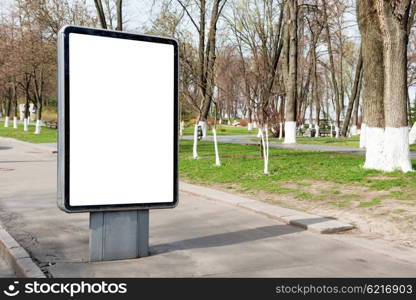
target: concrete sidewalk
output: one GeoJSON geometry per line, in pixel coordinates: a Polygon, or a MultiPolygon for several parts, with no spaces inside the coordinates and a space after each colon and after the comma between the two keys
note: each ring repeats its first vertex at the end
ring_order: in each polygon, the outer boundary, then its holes
{"type": "Polygon", "coordinates": [[[121,261],[88,263],[88,214],[67,214],[59,210],[56,205],[56,155],[19,143],[0,141],[0,218],[5,228],[32,256],[44,271],[55,277],[190,277],[198,276],[231,277],[281,277],[285,276],[300,277],[340,277],[344,276],[359,277],[416,276],[416,249],[398,248],[382,241],[371,241],[344,234],[340,235],[321,235],[288,225],[247,210],[208,200],[181,192],[179,206],[171,210],[152,210],[150,216],[150,257],[121,261]]]}
{"type": "Polygon", "coordinates": [[[12,269],[6,262],[3,258],[0,258],[0,278],[15,278],[16,276],[13,270],[12,269]]]}

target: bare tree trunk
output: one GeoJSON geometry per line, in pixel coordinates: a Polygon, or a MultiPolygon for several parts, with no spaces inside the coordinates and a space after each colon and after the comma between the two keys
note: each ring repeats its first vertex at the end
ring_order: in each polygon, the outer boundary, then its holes
{"type": "Polygon", "coordinates": [[[14,110],[13,117],[13,128],[16,129],[17,129],[17,120],[18,102],[17,89],[17,85],[15,81],[14,81],[12,89],[13,89],[13,106],[14,110]]]}
{"type": "Polygon", "coordinates": [[[284,143],[296,143],[296,113],[297,91],[297,46],[298,42],[297,37],[297,30],[298,0],[292,1],[287,1],[288,11],[287,32],[289,36],[289,47],[288,68],[287,85],[286,83],[287,91],[286,103],[285,118],[286,116],[285,125],[285,138],[284,143]]]}
{"type": "Polygon", "coordinates": [[[315,122],[315,136],[319,138],[320,112],[321,109],[320,100],[318,96],[318,85],[317,66],[316,45],[316,44],[315,40],[314,40],[312,52],[313,56],[312,55],[313,63],[313,88],[312,93],[313,101],[311,101],[311,111],[312,109],[312,103],[315,102],[316,121],[315,122]]]}
{"type": "Polygon", "coordinates": [[[29,119],[29,115],[30,97],[30,75],[26,74],[25,75],[25,81],[24,85],[25,93],[25,102],[24,121],[24,131],[28,131],[29,119]]]}
{"type": "Polygon", "coordinates": [[[357,64],[355,72],[355,75],[353,87],[348,105],[347,110],[343,124],[341,135],[345,137],[347,136],[348,129],[351,118],[352,113],[355,101],[359,101],[356,99],[359,98],[359,88],[361,77],[363,61],[362,58],[362,53],[360,49],[360,51],[359,58],[357,64]]]}
{"type": "Polygon", "coordinates": [[[103,29],[107,29],[107,26],[106,19],[103,7],[101,0],[94,0],[95,5],[100,22],[100,24],[103,29]]]}
{"type": "Polygon", "coordinates": [[[10,86],[8,89],[7,105],[6,108],[6,113],[4,127],[9,127],[9,122],[11,114],[12,98],[12,92],[10,86]]]}
{"type": "Polygon", "coordinates": [[[116,30],[121,31],[123,30],[123,26],[122,9],[122,0],[117,0],[116,4],[117,16],[117,25],[116,30]]]}
{"type": "Polygon", "coordinates": [[[205,51],[204,50],[204,40],[205,34],[203,33],[205,26],[205,0],[201,0],[200,32],[200,43],[199,47],[203,47],[199,51],[200,67],[202,71],[201,78],[200,77],[202,91],[203,101],[200,118],[200,121],[206,123],[212,100],[214,77],[214,68],[216,57],[215,53],[216,49],[216,41],[217,23],[223,6],[220,7],[221,0],[215,0],[212,7],[210,24],[209,27],[207,43],[205,51]]]}
{"type": "Polygon", "coordinates": [[[359,28],[361,33],[363,64],[363,79],[364,83],[363,92],[363,121],[361,125],[360,146],[366,148],[366,159],[364,168],[377,168],[382,163],[383,157],[384,129],[385,125],[383,96],[384,86],[383,47],[382,36],[376,11],[375,0],[359,0],[357,3],[357,12],[359,28]]]}
{"type": "Polygon", "coordinates": [[[44,73],[42,69],[39,71],[39,75],[35,70],[33,74],[34,80],[34,93],[36,101],[37,109],[37,117],[35,130],[35,134],[40,134],[41,132],[42,115],[43,105],[43,95],[44,77],[44,73]]]}
{"type": "Polygon", "coordinates": [[[360,98],[363,82],[363,71],[362,71],[357,94],[357,98],[354,104],[353,114],[352,119],[351,135],[357,135],[357,130],[359,122],[359,112],[360,102],[361,96],[360,98]]]}
{"type": "Polygon", "coordinates": [[[410,161],[407,114],[406,112],[407,102],[407,44],[408,40],[407,29],[407,25],[409,14],[410,0],[397,0],[393,2],[385,0],[377,0],[377,9],[383,38],[384,64],[384,106],[385,120],[384,163],[381,170],[388,171],[399,169],[405,172],[412,170],[412,166],[410,161]]]}
{"type": "Polygon", "coordinates": [[[336,125],[339,129],[340,123],[340,112],[341,110],[340,105],[341,101],[336,78],[335,66],[332,46],[331,35],[329,27],[327,9],[327,0],[322,0],[323,8],[323,14],[325,23],[324,27],[325,27],[327,43],[329,59],[330,59],[331,76],[332,82],[335,98],[336,122],[336,125]]]}

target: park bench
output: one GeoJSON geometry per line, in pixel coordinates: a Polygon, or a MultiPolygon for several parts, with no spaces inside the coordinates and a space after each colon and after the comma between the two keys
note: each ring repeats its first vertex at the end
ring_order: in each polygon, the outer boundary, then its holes
{"type": "Polygon", "coordinates": [[[46,121],[45,124],[46,127],[56,129],[58,128],[58,122],[56,121],[46,121]]]}

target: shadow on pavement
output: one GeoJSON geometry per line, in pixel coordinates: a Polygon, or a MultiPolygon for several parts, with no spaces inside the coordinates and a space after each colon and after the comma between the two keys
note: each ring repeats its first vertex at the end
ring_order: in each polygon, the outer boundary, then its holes
{"type": "Polygon", "coordinates": [[[275,225],[271,226],[267,226],[251,229],[247,229],[239,231],[222,233],[189,239],[163,244],[151,246],[150,251],[152,255],[161,254],[178,250],[185,250],[203,248],[218,247],[225,246],[264,239],[272,237],[276,237],[288,234],[296,233],[305,230],[289,225],[275,225]]]}
{"type": "Polygon", "coordinates": [[[12,147],[4,146],[0,146],[0,150],[7,150],[12,149],[12,147]]]}

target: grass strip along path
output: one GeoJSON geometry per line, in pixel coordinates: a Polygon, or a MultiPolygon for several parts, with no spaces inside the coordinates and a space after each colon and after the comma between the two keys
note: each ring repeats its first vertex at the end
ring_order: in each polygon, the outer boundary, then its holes
{"type": "Polygon", "coordinates": [[[4,124],[0,124],[0,137],[4,137],[13,138],[23,141],[35,143],[50,143],[57,142],[57,129],[54,129],[46,127],[41,127],[41,134],[34,134],[35,129],[35,125],[29,125],[28,131],[23,131],[23,124],[18,124],[18,128],[16,129],[13,128],[13,124],[12,121],[6,129],[3,125],[4,124]]]}

